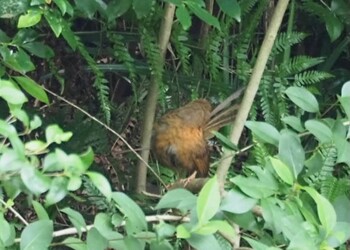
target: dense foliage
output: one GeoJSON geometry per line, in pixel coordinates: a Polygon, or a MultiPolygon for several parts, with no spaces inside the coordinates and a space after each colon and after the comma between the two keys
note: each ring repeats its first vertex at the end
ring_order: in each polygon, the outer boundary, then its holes
{"type": "Polygon", "coordinates": [[[67,247],[74,249],[213,249],[348,249],[350,236],[350,52],[349,47],[350,3],[344,0],[291,0],[269,57],[240,143],[235,146],[228,139],[228,130],[223,130],[214,141],[224,151],[236,155],[228,174],[224,194],[220,192],[220,185],[215,170],[222,151],[213,154],[210,178],[197,195],[183,188],[166,191],[164,185],[174,181],[175,175],[151,159],[147,179],[147,193],[133,194],[140,139],[146,97],[150,92],[150,81],[157,81],[159,114],[170,108],[178,107],[190,99],[205,97],[217,104],[231,93],[249,82],[262,42],[277,1],[270,0],[163,0],[7,0],[0,3],[0,249],[42,249],[67,247]],[[164,61],[160,54],[158,39],[166,8],[173,5],[177,8],[164,61]]]}

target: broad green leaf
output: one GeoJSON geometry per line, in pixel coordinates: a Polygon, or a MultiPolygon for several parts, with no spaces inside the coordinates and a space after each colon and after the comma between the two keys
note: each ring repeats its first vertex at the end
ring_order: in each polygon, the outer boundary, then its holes
{"type": "Polygon", "coordinates": [[[213,26],[219,30],[221,30],[220,24],[217,18],[212,15],[205,9],[198,4],[194,2],[190,1],[186,1],[186,4],[193,13],[200,19],[208,24],[213,26]]]}
{"type": "Polygon", "coordinates": [[[334,42],[341,34],[344,28],[344,27],[343,23],[339,20],[337,16],[336,16],[332,13],[328,12],[330,13],[324,19],[324,20],[326,24],[326,29],[330,37],[332,42],[334,42]]]}
{"type": "Polygon", "coordinates": [[[40,221],[41,220],[49,220],[49,216],[47,212],[43,206],[38,202],[34,200],[33,199],[32,204],[34,209],[40,221]]]}
{"type": "MultiPolygon", "coordinates": [[[[109,2],[108,6],[106,10],[108,21],[113,21],[117,18],[121,16],[127,11],[128,11],[131,6],[132,2],[133,1],[127,0],[120,0],[118,1],[113,1],[109,2]]],[[[148,1],[150,0],[146,0],[148,1]]]]}
{"type": "Polygon", "coordinates": [[[13,82],[6,80],[0,80],[0,97],[1,97],[7,102],[11,104],[23,104],[23,103],[28,101],[28,100],[22,92],[22,91],[18,89],[18,88],[13,82]]]}
{"type": "Polygon", "coordinates": [[[226,193],[222,200],[220,208],[220,210],[238,214],[242,214],[247,212],[249,211],[256,205],[257,201],[256,199],[253,199],[235,190],[230,190],[230,191],[226,193]]]}
{"type": "MultiPolygon", "coordinates": [[[[0,173],[4,173],[8,171],[16,171],[22,169],[26,162],[26,160],[21,158],[13,149],[10,149],[5,151],[0,154],[0,173]]],[[[1,127],[1,123],[0,125],[1,127]]]]}
{"type": "Polygon", "coordinates": [[[99,233],[97,229],[93,228],[91,228],[87,233],[86,240],[88,249],[90,250],[95,249],[107,249],[108,247],[108,241],[99,233]]]}
{"type": "Polygon", "coordinates": [[[253,198],[259,199],[271,196],[277,192],[276,188],[267,183],[262,182],[258,179],[254,177],[244,177],[239,175],[235,177],[230,179],[230,181],[236,184],[244,193],[253,198]]]}
{"type": "Polygon", "coordinates": [[[276,203],[276,202],[274,198],[265,198],[267,199],[263,199],[260,201],[262,209],[262,215],[265,221],[264,226],[264,228],[266,228],[272,231],[276,235],[281,233],[283,229],[283,225],[281,224],[281,220],[286,216],[286,212],[281,209],[276,203]]]}
{"type": "Polygon", "coordinates": [[[350,96],[345,96],[347,97],[340,97],[339,100],[341,104],[341,105],[345,112],[347,116],[348,120],[350,120],[350,96]]]}
{"type": "Polygon", "coordinates": [[[179,5],[176,9],[176,16],[179,21],[183,27],[184,30],[188,30],[191,26],[192,20],[191,22],[191,17],[187,9],[184,5],[179,5]]]}
{"type": "Polygon", "coordinates": [[[50,186],[50,178],[44,175],[31,165],[25,165],[21,170],[21,178],[26,187],[33,193],[36,195],[42,194],[48,190],[50,186]]]}
{"type": "Polygon", "coordinates": [[[81,237],[83,227],[84,228],[86,228],[86,224],[84,218],[79,212],[68,207],[65,208],[60,210],[64,213],[67,214],[69,219],[74,226],[77,230],[78,231],[78,235],[81,237]]]}
{"type": "Polygon", "coordinates": [[[33,119],[30,122],[30,130],[34,130],[41,126],[42,124],[42,122],[39,116],[35,115],[34,115],[33,119]]]}
{"type": "MultiPolygon", "coordinates": [[[[98,10],[99,6],[98,4],[99,2],[95,0],[86,0],[82,1],[78,0],[75,0],[75,8],[84,15],[90,19],[92,19],[97,10],[98,10]]],[[[101,9],[106,9],[104,1],[100,1],[101,6],[102,5],[101,9]]],[[[129,1],[130,3],[132,2],[130,1],[129,1]]],[[[109,8],[108,6],[107,9],[109,8]]]]}
{"type": "Polygon", "coordinates": [[[290,131],[286,130],[281,131],[281,135],[279,143],[279,151],[278,155],[281,160],[289,167],[293,175],[294,179],[297,179],[298,174],[301,172],[304,166],[305,157],[305,153],[300,141],[299,137],[294,133],[290,131]]]}
{"type": "Polygon", "coordinates": [[[172,208],[176,208],[185,213],[190,210],[195,206],[197,199],[197,197],[187,190],[183,189],[175,189],[167,192],[160,200],[155,208],[156,209],[172,208]]]}
{"type": "Polygon", "coordinates": [[[62,18],[63,17],[58,16],[56,13],[52,12],[48,12],[44,14],[45,18],[56,37],[59,37],[61,33],[63,28],[62,23],[63,23],[62,18]]]}
{"type": "Polygon", "coordinates": [[[95,172],[87,172],[86,174],[99,191],[105,196],[108,201],[110,201],[112,193],[112,190],[110,184],[107,179],[106,177],[99,173],[95,172]]]}
{"type": "Polygon", "coordinates": [[[163,221],[158,221],[160,222],[156,225],[154,225],[154,228],[156,232],[159,239],[165,239],[173,236],[176,231],[176,229],[175,225],[170,224],[166,223],[163,221]]]}
{"type": "Polygon", "coordinates": [[[71,16],[73,16],[74,10],[73,12],[73,8],[70,3],[66,0],[53,0],[53,1],[59,8],[63,16],[66,12],[67,13],[71,16]]]}
{"type": "Polygon", "coordinates": [[[152,7],[153,1],[154,0],[133,0],[133,8],[135,12],[138,19],[140,19],[148,15],[149,15],[150,12],[152,7]]]}
{"type": "Polygon", "coordinates": [[[241,11],[240,6],[237,1],[238,0],[217,0],[218,5],[219,5],[221,10],[227,15],[233,18],[237,21],[240,22],[241,20],[241,11]]]}
{"type": "Polygon", "coordinates": [[[191,234],[183,224],[181,224],[177,226],[176,231],[177,238],[183,239],[187,239],[190,238],[191,234]]]}
{"type": "Polygon", "coordinates": [[[77,38],[73,32],[70,27],[67,23],[63,23],[62,26],[62,35],[69,45],[75,52],[77,45],[77,38]]]}
{"type": "Polygon", "coordinates": [[[294,103],[299,107],[304,110],[308,112],[316,113],[319,112],[319,105],[315,96],[311,93],[305,88],[301,87],[289,87],[285,92],[289,98],[294,103]]]}
{"type": "Polygon", "coordinates": [[[85,165],[86,169],[88,169],[94,161],[94,153],[91,147],[89,147],[85,152],[80,155],[80,158],[84,165],[85,165]]]}
{"type": "Polygon", "coordinates": [[[350,223],[342,222],[337,222],[333,230],[327,240],[328,245],[334,248],[340,247],[342,245],[348,240],[350,239],[350,223]]]}
{"type": "Polygon", "coordinates": [[[335,211],[332,205],[326,198],[321,195],[314,189],[310,187],[303,187],[304,190],[312,197],[316,204],[319,219],[327,234],[328,235],[332,232],[336,224],[337,219],[335,211]]]}
{"type": "Polygon", "coordinates": [[[25,227],[21,234],[20,249],[23,250],[31,249],[40,250],[47,250],[52,240],[53,234],[53,222],[50,220],[40,220],[32,223],[25,227]]]}
{"type": "Polygon", "coordinates": [[[25,127],[29,127],[29,117],[27,113],[23,110],[18,108],[19,109],[15,109],[11,110],[11,114],[15,117],[20,121],[22,122],[25,127]]]}
{"type": "Polygon", "coordinates": [[[55,125],[50,125],[46,128],[45,133],[46,140],[48,144],[50,144],[54,142],[58,144],[62,143],[60,142],[65,142],[69,140],[72,136],[73,135],[72,132],[63,132],[63,131],[58,125],[54,124],[55,125]]]}
{"type": "Polygon", "coordinates": [[[277,129],[271,125],[265,122],[247,121],[245,124],[255,135],[265,142],[272,144],[277,146],[279,142],[280,136],[280,135],[277,129]]]}
{"type": "Polygon", "coordinates": [[[6,66],[22,74],[24,74],[35,69],[35,66],[31,60],[30,56],[21,48],[17,46],[16,50],[10,49],[6,47],[0,47],[0,53],[6,66]]]}
{"type": "Polygon", "coordinates": [[[214,235],[206,235],[192,234],[190,238],[187,239],[187,241],[194,249],[203,250],[207,249],[216,250],[220,250],[222,249],[218,241],[214,235]]]}
{"type": "Polygon", "coordinates": [[[197,214],[199,222],[199,224],[204,224],[212,218],[217,212],[219,208],[220,204],[220,195],[219,186],[216,174],[214,177],[210,178],[210,179],[204,186],[200,192],[197,201],[197,214]]]}
{"type": "Polygon", "coordinates": [[[55,177],[52,182],[48,194],[47,192],[45,206],[49,206],[54,204],[62,200],[67,194],[68,193],[67,188],[68,180],[66,177],[60,176],[59,177],[55,177]]]}
{"type": "Polygon", "coordinates": [[[85,242],[77,238],[71,237],[67,237],[62,241],[62,245],[63,244],[72,249],[77,250],[86,250],[88,249],[85,242]]]}
{"type": "Polygon", "coordinates": [[[293,116],[286,116],[288,117],[283,117],[281,120],[285,123],[290,126],[295,130],[298,132],[300,132],[304,131],[304,129],[302,125],[301,120],[299,117],[293,116]]]}
{"type": "Polygon", "coordinates": [[[27,153],[27,154],[36,155],[40,154],[45,153],[48,146],[48,144],[42,141],[38,140],[32,140],[34,141],[30,141],[26,143],[25,144],[25,149],[27,153]]]}
{"type": "Polygon", "coordinates": [[[290,185],[292,185],[294,180],[293,176],[289,168],[279,159],[273,157],[269,157],[271,163],[274,169],[280,178],[286,183],[290,185]]]}
{"type": "Polygon", "coordinates": [[[264,244],[263,243],[253,239],[247,237],[243,237],[250,245],[250,246],[254,247],[251,249],[258,250],[280,250],[280,248],[274,247],[269,247],[268,245],[264,244]]]}
{"type": "Polygon", "coordinates": [[[40,11],[36,10],[29,10],[27,14],[23,15],[22,14],[19,18],[17,27],[20,28],[27,28],[35,25],[40,22],[41,18],[42,15],[40,11]]]}
{"type": "Polygon", "coordinates": [[[226,221],[222,220],[212,220],[210,221],[209,221],[205,224],[200,226],[200,227],[191,232],[194,233],[202,235],[210,235],[215,233],[218,231],[222,232],[225,235],[230,235],[232,238],[235,234],[235,232],[231,225],[226,221]]]}
{"type": "Polygon", "coordinates": [[[26,43],[21,46],[24,48],[30,53],[41,58],[46,59],[52,58],[55,54],[51,47],[48,46],[41,42],[29,42],[31,43],[26,43]]]}
{"type": "Polygon", "coordinates": [[[317,120],[307,120],[305,124],[306,129],[308,129],[310,133],[314,135],[318,140],[321,143],[328,143],[332,142],[332,137],[333,137],[331,129],[323,123],[317,120]]]}
{"type": "Polygon", "coordinates": [[[125,218],[126,223],[125,228],[127,232],[129,235],[135,233],[148,230],[147,229],[147,225],[144,213],[143,212],[140,208],[133,200],[123,193],[121,192],[113,192],[112,195],[112,199],[116,204],[117,208],[124,214],[126,219],[125,218]]]}
{"type": "Polygon", "coordinates": [[[113,224],[111,222],[111,218],[109,214],[103,213],[98,213],[95,217],[94,222],[94,226],[104,238],[105,238],[112,241],[113,240],[115,241],[122,240],[124,236],[120,234],[113,228],[113,224]]]}
{"type": "Polygon", "coordinates": [[[8,247],[14,244],[15,237],[16,235],[14,226],[7,221],[4,217],[4,215],[1,211],[0,213],[0,246],[6,246],[8,247]]]}

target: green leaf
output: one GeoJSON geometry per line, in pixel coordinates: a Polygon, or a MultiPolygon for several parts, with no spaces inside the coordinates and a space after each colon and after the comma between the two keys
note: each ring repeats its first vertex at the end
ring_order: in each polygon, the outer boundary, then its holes
{"type": "Polygon", "coordinates": [[[40,172],[33,166],[27,164],[22,167],[21,172],[21,178],[26,187],[33,193],[37,195],[41,194],[45,192],[49,189],[50,185],[50,178],[44,175],[40,172]]]}
{"type": "Polygon", "coordinates": [[[52,58],[55,54],[51,47],[48,46],[41,42],[29,42],[31,43],[26,43],[21,46],[24,48],[30,53],[41,58],[46,59],[52,58]]]}
{"type": "Polygon", "coordinates": [[[289,98],[294,103],[299,107],[304,110],[308,112],[316,113],[319,112],[319,105],[314,95],[306,89],[302,87],[289,87],[285,92],[289,98]]]}
{"type": "Polygon", "coordinates": [[[109,22],[113,21],[117,18],[121,16],[127,11],[128,11],[131,6],[132,2],[133,1],[127,0],[121,0],[117,1],[113,1],[109,2],[108,6],[106,10],[106,14],[109,22]]]}
{"type": "Polygon", "coordinates": [[[253,199],[235,190],[230,190],[230,191],[226,193],[222,200],[220,208],[220,210],[238,214],[242,214],[247,212],[249,211],[256,205],[257,201],[256,199],[253,199]]]}
{"type": "Polygon", "coordinates": [[[274,169],[280,178],[286,183],[290,185],[293,185],[294,179],[292,174],[290,170],[287,165],[286,165],[279,159],[273,157],[269,157],[271,163],[274,169]]]}
{"type": "Polygon", "coordinates": [[[116,241],[121,240],[125,237],[114,230],[112,223],[111,222],[111,217],[109,214],[103,213],[98,213],[95,217],[94,222],[94,226],[99,232],[102,236],[108,240],[113,241],[111,240],[116,241]]]}
{"type": "Polygon", "coordinates": [[[202,225],[198,228],[191,232],[194,233],[202,235],[210,235],[215,233],[218,231],[222,232],[225,235],[230,235],[232,238],[235,234],[235,232],[231,225],[226,221],[214,220],[210,221],[209,220],[206,224],[202,225]]]}
{"type": "Polygon", "coordinates": [[[213,16],[205,9],[198,4],[193,1],[186,1],[186,4],[193,13],[200,19],[208,24],[213,26],[219,30],[221,30],[220,24],[217,18],[213,16]]]}
{"type": "Polygon", "coordinates": [[[263,244],[263,243],[253,239],[247,237],[243,237],[250,245],[250,246],[254,247],[251,249],[258,250],[280,250],[280,248],[272,247],[267,246],[269,245],[263,244]]]}
{"type": "Polygon", "coordinates": [[[12,18],[24,12],[28,9],[29,2],[25,0],[2,0],[0,6],[0,18],[12,18]]]}
{"type": "Polygon", "coordinates": [[[176,234],[177,238],[182,239],[187,239],[191,237],[191,234],[186,227],[182,224],[181,224],[177,226],[176,230],[176,234]]]}
{"type": "Polygon", "coordinates": [[[197,214],[199,222],[197,223],[201,224],[204,224],[212,218],[217,212],[219,208],[220,204],[220,196],[219,185],[217,180],[217,176],[215,175],[207,182],[206,183],[200,192],[198,197],[197,204],[197,214]]]}
{"type": "Polygon", "coordinates": [[[23,250],[31,249],[40,250],[47,250],[52,240],[53,234],[53,222],[50,220],[40,220],[35,222],[34,222],[25,227],[21,234],[20,249],[23,250]]]}
{"type": "Polygon", "coordinates": [[[34,200],[33,199],[32,204],[34,209],[40,221],[41,220],[49,220],[49,216],[44,207],[38,202],[34,200]]]}
{"type": "Polygon", "coordinates": [[[86,151],[79,156],[81,160],[85,166],[85,167],[87,170],[90,165],[91,167],[91,165],[94,161],[94,153],[91,147],[89,147],[86,151]]]}
{"type": "Polygon", "coordinates": [[[11,114],[15,117],[20,121],[22,122],[25,127],[29,127],[29,117],[27,113],[23,110],[19,108],[17,109],[15,109],[11,110],[11,114]]]}
{"type": "Polygon", "coordinates": [[[337,39],[338,39],[344,29],[344,25],[343,24],[336,16],[331,13],[324,18],[324,20],[326,24],[326,29],[330,37],[332,42],[333,42],[337,39]]]}
{"type": "Polygon", "coordinates": [[[86,250],[88,249],[86,245],[86,243],[81,240],[77,238],[71,237],[66,237],[62,242],[62,244],[66,245],[66,246],[75,250],[86,250]]]}
{"type": "Polygon", "coordinates": [[[121,192],[114,192],[113,191],[112,196],[113,201],[117,204],[117,208],[124,214],[126,219],[125,218],[126,223],[125,228],[127,232],[128,235],[135,233],[141,232],[147,230],[147,225],[144,213],[143,212],[137,204],[131,199],[128,196],[121,192]]]}
{"type": "Polygon", "coordinates": [[[69,140],[72,136],[73,135],[72,132],[63,132],[63,130],[56,124],[55,124],[47,127],[45,131],[45,135],[47,143],[50,144],[54,142],[58,144],[62,143],[60,142],[65,142],[69,140]]]}
{"type": "Polygon", "coordinates": [[[66,13],[70,14],[69,15],[73,16],[74,13],[73,8],[70,3],[66,0],[53,0],[53,1],[59,8],[63,16],[66,13]]]}
{"type": "Polygon", "coordinates": [[[75,52],[77,45],[77,38],[71,29],[69,25],[65,22],[62,25],[62,35],[69,45],[75,52]]]}
{"type": "Polygon", "coordinates": [[[290,126],[295,130],[298,132],[300,132],[304,131],[304,129],[302,125],[301,120],[299,117],[293,116],[285,116],[287,117],[283,117],[281,120],[285,123],[290,126]]]}
{"type": "Polygon", "coordinates": [[[183,27],[184,30],[188,30],[191,26],[191,17],[187,9],[184,5],[179,5],[176,9],[176,16],[179,21],[183,27]]]}
{"type": "Polygon", "coordinates": [[[45,206],[49,206],[56,203],[60,201],[66,196],[67,192],[68,179],[66,177],[60,176],[59,177],[55,177],[52,182],[48,194],[47,192],[45,206]]]}
{"type": "MultiPolygon", "coordinates": [[[[16,234],[14,226],[7,221],[4,217],[4,215],[1,211],[0,214],[0,246],[3,247],[5,246],[8,247],[14,244],[14,242],[16,234]]],[[[2,249],[6,249],[8,248],[4,248],[2,249]]]]}
{"type": "Polygon", "coordinates": [[[329,235],[333,230],[336,224],[337,219],[335,211],[332,205],[326,198],[321,195],[314,189],[310,187],[302,187],[313,199],[315,201],[317,208],[318,216],[322,226],[323,226],[326,231],[327,235],[329,235]]]}
{"type": "Polygon", "coordinates": [[[69,219],[74,226],[77,230],[79,236],[81,237],[83,227],[84,228],[86,228],[86,224],[84,218],[79,212],[68,207],[65,208],[60,210],[64,213],[67,214],[69,219]]]}
{"type": "Polygon", "coordinates": [[[138,19],[140,19],[148,15],[149,15],[150,12],[152,7],[153,1],[154,0],[133,0],[133,8],[135,12],[138,19]]]}
{"type": "Polygon", "coordinates": [[[241,11],[240,6],[237,1],[238,0],[217,0],[217,2],[221,10],[227,15],[233,18],[237,21],[240,22],[241,20],[241,11]]]}
{"type": "Polygon", "coordinates": [[[277,192],[277,188],[276,188],[268,183],[266,183],[259,181],[259,179],[252,177],[244,177],[239,175],[235,177],[230,179],[230,181],[234,183],[246,194],[253,198],[259,199],[271,196],[277,192]]]}
{"type": "Polygon", "coordinates": [[[280,135],[276,128],[269,124],[265,122],[247,121],[245,125],[258,137],[265,142],[272,144],[277,146],[279,142],[280,138],[280,135]]]}
{"type": "Polygon", "coordinates": [[[42,125],[42,122],[39,116],[35,115],[34,116],[32,120],[31,120],[29,124],[30,130],[34,130],[42,125]]]}
{"type": "Polygon", "coordinates": [[[155,209],[174,208],[178,208],[181,212],[185,213],[190,210],[195,206],[197,199],[197,197],[187,190],[183,189],[175,189],[167,192],[161,199],[158,203],[155,209]]]}
{"type": "Polygon", "coordinates": [[[63,28],[62,23],[62,18],[57,15],[56,13],[52,12],[45,12],[45,14],[44,15],[46,20],[54,33],[56,37],[59,37],[61,33],[63,28]]]}
{"type": "Polygon", "coordinates": [[[0,97],[1,97],[7,102],[11,104],[16,104],[14,105],[22,104],[25,102],[29,101],[28,100],[22,92],[22,91],[18,89],[18,88],[13,82],[6,80],[1,80],[0,78],[0,97]]]}
{"type": "Polygon", "coordinates": [[[17,50],[10,49],[6,47],[0,47],[0,53],[6,66],[22,74],[26,74],[26,73],[35,69],[35,65],[32,62],[30,57],[23,49],[18,47],[16,48],[17,50]]]}
{"type": "Polygon", "coordinates": [[[194,249],[203,250],[210,249],[214,250],[218,250],[222,249],[218,241],[214,235],[206,235],[192,234],[190,238],[187,239],[187,241],[194,249]]]}
{"type": "Polygon", "coordinates": [[[36,155],[40,154],[45,153],[48,146],[48,144],[42,141],[38,140],[32,140],[34,141],[30,141],[26,143],[25,144],[25,149],[27,154],[36,155]]]}
{"type": "Polygon", "coordinates": [[[279,151],[278,155],[281,160],[288,166],[291,171],[293,175],[294,179],[297,179],[298,174],[301,172],[304,166],[305,157],[305,153],[300,141],[299,137],[294,133],[290,131],[286,130],[282,130],[279,145],[279,151]]]}
{"type": "Polygon", "coordinates": [[[87,172],[86,174],[99,191],[106,197],[108,201],[110,201],[112,193],[112,190],[110,184],[107,179],[107,178],[102,175],[102,174],[95,172],[87,172]]]}
{"type": "Polygon", "coordinates": [[[108,247],[108,241],[99,233],[97,229],[93,228],[87,232],[86,240],[88,248],[89,249],[107,249],[108,247]]]}
{"type": "Polygon", "coordinates": [[[333,230],[330,235],[327,239],[328,244],[330,247],[337,248],[344,244],[350,237],[350,223],[342,222],[337,222],[333,230]]]}
{"type": "Polygon", "coordinates": [[[23,15],[22,14],[19,18],[17,27],[20,28],[27,28],[35,25],[40,22],[42,14],[38,11],[36,10],[29,10],[27,14],[23,15]]]}
{"type": "Polygon", "coordinates": [[[221,142],[224,147],[230,150],[234,150],[237,151],[238,149],[238,147],[229,140],[226,136],[221,133],[217,131],[211,131],[212,135],[213,133],[217,139],[221,142]]]}
{"type": "Polygon", "coordinates": [[[328,143],[332,142],[333,138],[331,137],[333,137],[331,129],[326,125],[323,123],[317,120],[308,120],[307,122],[306,120],[305,126],[309,131],[312,134],[318,139],[320,143],[328,143]]]}

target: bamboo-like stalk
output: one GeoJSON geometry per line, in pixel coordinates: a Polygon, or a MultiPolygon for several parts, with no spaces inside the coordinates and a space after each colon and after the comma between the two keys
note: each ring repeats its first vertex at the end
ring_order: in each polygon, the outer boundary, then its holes
{"type": "MultiPolygon", "coordinates": [[[[289,0],[279,0],[277,4],[272,17],[257,58],[255,67],[254,68],[250,80],[248,84],[241,104],[234,123],[233,125],[233,129],[230,135],[230,139],[234,144],[238,145],[239,140],[243,130],[257,91],[269,56],[279,29],[282,22],[283,17],[288,5],[289,0]]],[[[224,193],[224,185],[227,173],[233,158],[232,152],[225,151],[221,159],[221,161],[217,171],[217,174],[221,192],[222,196],[224,193]]]]}
{"type": "MultiPolygon", "coordinates": [[[[158,86],[157,79],[152,77],[146,103],[142,134],[141,143],[141,148],[143,148],[141,155],[143,161],[138,162],[137,172],[136,191],[137,193],[141,193],[146,190],[146,185],[147,167],[144,162],[148,162],[151,144],[152,128],[153,126],[156,109],[158,94],[158,86]]],[[[158,40],[161,56],[164,63],[164,59],[171,32],[175,9],[175,5],[170,3],[165,3],[165,11],[159,34],[158,40]]]]}

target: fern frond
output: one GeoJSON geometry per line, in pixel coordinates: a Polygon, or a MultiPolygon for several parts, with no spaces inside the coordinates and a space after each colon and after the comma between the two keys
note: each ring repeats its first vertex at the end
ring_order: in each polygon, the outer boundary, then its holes
{"type": "Polygon", "coordinates": [[[311,57],[303,55],[299,56],[298,56],[291,58],[291,60],[286,64],[282,64],[280,68],[278,69],[280,77],[297,74],[305,70],[321,63],[324,61],[324,57],[311,57]]]}
{"type": "Polygon", "coordinates": [[[294,80],[294,85],[301,86],[305,85],[309,85],[314,84],[326,79],[333,77],[333,75],[326,72],[318,71],[308,71],[295,75],[294,80]]]}
{"type": "Polygon", "coordinates": [[[349,179],[341,178],[343,179],[338,179],[332,176],[328,176],[325,180],[322,181],[321,188],[321,194],[325,197],[331,202],[337,197],[344,194],[348,194],[347,193],[350,187],[350,181],[349,179]]]}
{"type": "Polygon", "coordinates": [[[93,85],[97,91],[97,96],[100,103],[100,106],[104,115],[107,124],[111,123],[110,122],[111,116],[111,106],[109,100],[109,92],[108,81],[104,78],[104,74],[103,73],[99,68],[97,64],[93,58],[91,57],[86,48],[83,44],[78,37],[76,37],[77,45],[77,47],[80,53],[86,61],[88,64],[91,70],[95,75],[95,80],[93,85]]]}
{"type": "Polygon", "coordinates": [[[210,37],[208,46],[206,52],[206,62],[208,67],[208,71],[210,78],[214,82],[218,80],[219,74],[219,69],[222,63],[222,59],[220,51],[222,46],[222,34],[220,35],[216,33],[218,32],[214,32],[210,37]]]}
{"type": "Polygon", "coordinates": [[[116,59],[122,62],[125,66],[129,73],[130,83],[132,87],[133,91],[134,99],[138,101],[137,93],[137,89],[135,84],[137,81],[137,75],[135,65],[135,61],[133,57],[130,54],[124,41],[124,40],[123,36],[111,32],[107,32],[107,36],[109,40],[113,42],[113,54],[116,59]]]}
{"type": "Polygon", "coordinates": [[[191,68],[190,61],[191,49],[184,43],[189,40],[188,36],[188,32],[184,30],[183,29],[181,25],[176,25],[178,26],[175,26],[171,35],[171,41],[174,46],[181,64],[181,68],[185,75],[190,75],[191,73],[191,68]]]}
{"type": "Polygon", "coordinates": [[[285,49],[290,47],[301,42],[302,41],[308,36],[306,33],[300,32],[293,32],[289,33],[280,33],[277,37],[274,44],[271,54],[271,56],[277,55],[276,54],[284,51],[285,49]]]}
{"type": "Polygon", "coordinates": [[[252,9],[257,2],[257,0],[243,0],[239,2],[239,3],[241,10],[242,16],[244,16],[246,14],[250,13],[252,9]]]}

